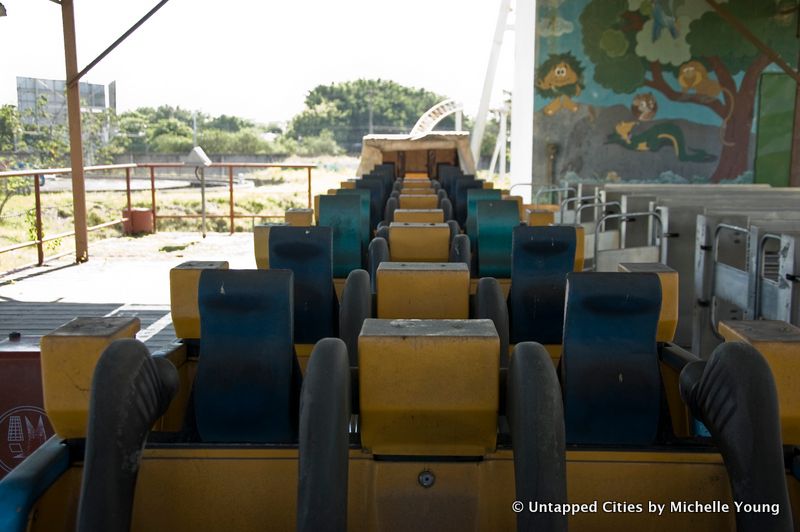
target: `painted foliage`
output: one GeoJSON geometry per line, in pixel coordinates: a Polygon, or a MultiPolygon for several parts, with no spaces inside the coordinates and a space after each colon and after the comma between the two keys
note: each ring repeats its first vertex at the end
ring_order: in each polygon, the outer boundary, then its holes
{"type": "MultiPolygon", "coordinates": [[[[584,179],[611,178],[653,180],[676,175],[689,180],[717,182],[746,177],[753,167],[755,106],[761,73],[775,69],[767,55],[745,39],[703,0],[538,0],[537,20],[536,152],[538,161],[546,161],[547,144],[557,144],[556,179],[572,171],[584,179]]],[[[718,0],[725,10],[747,25],[748,30],[795,67],[798,59],[797,4],[795,0],[718,0]]],[[[546,171],[541,165],[536,173],[546,171]]]]}

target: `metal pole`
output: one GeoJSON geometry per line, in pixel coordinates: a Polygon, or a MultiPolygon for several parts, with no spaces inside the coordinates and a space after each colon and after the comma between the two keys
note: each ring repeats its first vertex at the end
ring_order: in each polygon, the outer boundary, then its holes
{"type": "Polygon", "coordinates": [[[201,188],[201,215],[202,219],[201,224],[201,229],[202,237],[205,238],[206,236],[206,211],[205,188],[204,168],[199,166],[201,188]]]}
{"type": "Polygon", "coordinates": [[[307,169],[308,192],[307,201],[307,206],[309,209],[312,208],[312,176],[311,172],[312,168],[309,166],[307,169]]]}
{"type": "MultiPolygon", "coordinates": [[[[126,191],[127,201],[128,217],[131,218],[131,210],[132,206],[131,197],[131,169],[126,167],[126,191]]],[[[132,224],[132,219],[131,222],[132,224]]]]}
{"type": "MultiPolygon", "coordinates": [[[[511,144],[512,157],[511,166],[511,184],[532,183],[533,173],[533,150],[534,86],[536,0],[517,0],[516,5],[515,36],[515,62],[514,91],[512,95],[511,144]]],[[[523,193],[523,201],[529,203],[532,188],[523,193]]]]}
{"type": "Polygon", "coordinates": [[[76,251],[76,262],[84,262],[88,260],[88,232],[86,218],[86,200],[83,161],[83,153],[81,127],[80,95],[79,90],[75,26],[73,0],[61,0],[66,72],[66,79],[71,81],[67,85],[67,100],[72,178],[75,243],[76,251]]]}
{"type": "Polygon", "coordinates": [[[44,262],[43,239],[42,214],[41,209],[40,186],[40,175],[34,175],[35,209],[35,227],[37,244],[38,266],[42,266],[44,262]]]}
{"type": "Polygon", "coordinates": [[[155,166],[150,166],[150,172],[151,194],[151,204],[153,223],[153,232],[157,234],[157,225],[156,202],[156,197],[155,174],[155,166]]]}
{"type": "Polygon", "coordinates": [[[480,148],[484,133],[494,79],[496,73],[499,56],[507,23],[508,15],[510,8],[510,0],[500,0],[500,6],[496,23],[495,33],[493,39],[489,62],[487,66],[479,109],[476,115],[475,122],[471,138],[471,151],[477,166],[479,160],[480,148]]]}
{"type": "Polygon", "coordinates": [[[234,223],[235,219],[234,204],[234,194],[233,171],[233,165],[228,166],[229,174],[229,193],[230,197],[229,201],[230,205],[230,234],[234,234],[234,223]]]}
{"type": "Polygon", "coordinates": [[[503,183],[506,175],[507,159],[507,146],[508,142],[507,133],[507,111],[505,107],[501,112],[499,131],[498,136],[498,142],[500,147],[499,162],[499,173],[501,182],[503,183]]]}

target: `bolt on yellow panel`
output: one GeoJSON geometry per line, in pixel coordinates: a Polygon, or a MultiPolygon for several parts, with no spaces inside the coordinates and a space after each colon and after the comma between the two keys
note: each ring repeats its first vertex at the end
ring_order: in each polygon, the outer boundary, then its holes
{"type": "Polygon", "coordinates": [[[285,222],[290,226],[308,227],[314,225],[314,210],[303,208],[293,208],[285,210],[285,222]]]}
{"type": "Polygon", "coordinates": [[[394,221],[397,222],[422,223],[444,223],[444,214],[442,209],[396,209],[394,212],[394,221]]]}
{"type": "Polygon", "coordinates": [[[618,272],[648,272],[657,274],[661,284],[662,297],[656,338],[657,342],[672,342],[677,328],[679,292],[677,271],[661,263],[619,263],[618,272]]]}
{"type": "Polygon", "coordinates": [[[395,262],[449,262],[450,228],[448,224],[428,224],[391,222],[389,230],[389,245],[391,260],[395,262]]]}
{"type": "Polygon", "coordinates": [[[362,445],[377,455],[481,456],[494,450],[496,446],[499,374],[499,339],[492,320],[389,320],[367,319],[364,324],[359,339],[359,374],[362,445]]]}
{"type": "Polygon", "coordinates": [[[751,344],[765,357],[772,371],[777,388],[782,431],[782,442],[787,445],[795,445],[800,443],[800,328],[786,322],[771,320],[733,320],[719,322],[719,332],[726,341],[741,341],[751,344]]]}
{"type": "Polygon", "coordinates": [[[198,302],[198,286],[201,272],[206,269],[228,269],[230,264],[226,261],[189,261],[181,264],[170,270],[170,303],[171,315],[176,337],[193,339],[200,338],[200,322],[198,302]]]}
{"type": "Polygon", "coordinates": [[[399,208],[404,209],[433,209],[438,208],[438,198],[436,195],[416,194],[399,194],[399,208]]]}
{"type": "Polygon", "coordinates": [[[377,269],[377,317],[384,319],[469,319],[469,296],[470,280],[468,266],[463,263],[416,263],[382,262],[377,269]]]}
{"type": "Polygon", "coordinates": [[[123,338],[134,338],[141,326],[138,318],[109,317],[97,318],[82,318],[78,317],[63,325],[54,331],[42,337],[41,344],[41,362],[43,393],[45,410],[56,433],[63,438],[78,438],[86,436],[89,401],[93,375],[96,364],[103,351],[112,341],[123,338]]]}

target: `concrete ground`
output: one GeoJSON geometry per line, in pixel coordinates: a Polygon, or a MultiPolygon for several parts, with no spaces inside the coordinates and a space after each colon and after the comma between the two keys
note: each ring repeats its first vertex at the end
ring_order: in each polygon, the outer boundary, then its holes
{"type": "Polygon", "coordinates": [[[219,234],[210,232],[204,240],[199,233],[163,232],[155,235],[109,239],[90,243],[90,261],[79,265],[72,263],[72,258],[65,258],[42,267],[28,269],[0,279],[0,341],[13,331],[36,336],[44,334],[77,316],[102,316],[106,315],[137,316],[142,322],[142,331],[139,336],[153,350],[159,349],[174,338],[169,313],[169,270],[180,263],[191,260],[227,260],[232,268],[255,268],[252,233],[219,234]]]}

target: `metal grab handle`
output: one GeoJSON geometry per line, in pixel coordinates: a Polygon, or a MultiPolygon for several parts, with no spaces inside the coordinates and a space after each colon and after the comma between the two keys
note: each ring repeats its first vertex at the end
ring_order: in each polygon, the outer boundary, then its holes
{"type": "Polygon", "coordinates": [[[710,324],[713,334],[719,339],[725,339],[719,334],[716,322],[715,288],[716,278],[716,265],[718,262],[719,236],[723,230],[731,231],[735,233],[742,233],[748,239],[748,229],[743,227],[725,223],[720,223],[715,227],[713,239],[713,262],[710,275],[710,295],[709,299],[710,313],[710,324]]]}
{"type": "Polygon", "coordinates": [[[620,202],[616,201],[612,201],[610,202],[605,202],[590,204],[581,205],[577,207],[576,214],[576,224],[581,224],[581,213],[584,209],[588,208],[607,207],[611,207],[616,206],[622,214],[622,210],[620,202]]]}
{"type": "Polygon", "coordinates": [[[760,319],[762,315],[761,310],[761,304],[763,285],[763,279],[764,279],[762,270],[764,263],[765,244],[767,240],[777,240],[780,244],[781,240],[781,236],[776,234],[766,233],[760,238],[757,251],[756,261],[755,284],[754,314],[752,319],[760,319]]]}
{"type": "Polygon", "coordinates": [[[596,221],[595,226],[594,251],[593,265],[592,270],[597,271],[599,244],[598,232],[600,227],[606,220],[613,219],[618,219],[625,221],[630,218],[642,216],[652,217],[658,222],[659,232],[660,262],[663,264],[666,258],[665,249],[666,240],[664,237],[664,230],[662,218],[658,212],[651,211],[645,212],[626,213],[614,214],[606,214],[596,221]]]}
{"type": "Polygon", "coordinates": [[[560,193],[565,191],[568,195],[571,191],[577,195],[577,190],[573,187],[565,186],[563,187],[542,187],[537,190],[534,196],[534,206],[539,206],[539,198],[542,194],[547,193],[559,192],[560,193]]]}
{"type": "Polygon", "coordinates": [[[559,212],[561,220],[561,223],[563,223],[564,217],[564,213],[566,206],[572,202],[578,201],[579,202],[591,200],[597,200],[596,196],[592,195],[593,196],[586,196],[567,198],[561,202],[559,212]]]}

